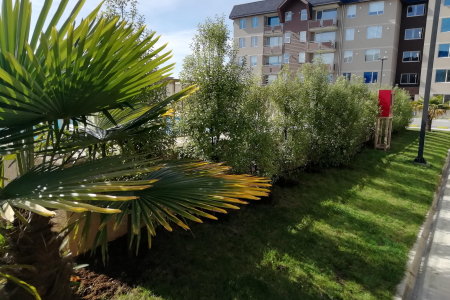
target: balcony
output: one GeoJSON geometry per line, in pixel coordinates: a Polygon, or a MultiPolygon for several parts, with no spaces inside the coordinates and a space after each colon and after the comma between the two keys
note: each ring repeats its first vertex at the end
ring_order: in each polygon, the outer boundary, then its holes
{"type": "Polygon", "coordinates": [[[276,25],[274,26],[270,25],[266,25],[264,29],[264,34],[266,35],[277,34],[281,34],[283,30],[283,25],[276,25]]]}
{"type": "Polygon", "coordinates": [[[282,54],[282,46],[275,46],[265,45],[263,49],[263,54],[265,55],[282,54]]]}
{"type": "Polygon", "coordinates": [[[336,65],[333,63],[328,65],[328,69],[329,73],[334,73],[336,70],[336,65]]]}
{"type": "Polygon", "coordinates": [[[319,52],[326,53],[335,52],[336,50],[336,43],[333,41],[329,41],[325,42],[308,42],[308,45],[307,52],[311,53],[315,53],[319,52]]]}
{"type": "Polygon", "coordinates": [[[308,24],[309,26],[309,31],[312,32],[319,32],[334,31],[338,29],[337,22],[339,22],[335,19],[328,19],[324,20],[310,20],[308,24]]]}
{"type": "Polygon", "coordinates": [[[282,67],[282,65],[280,64],[276,65],[264,65],[263,68],[263,73],[266,74],[276,74],[281,71],[282,67]]]}

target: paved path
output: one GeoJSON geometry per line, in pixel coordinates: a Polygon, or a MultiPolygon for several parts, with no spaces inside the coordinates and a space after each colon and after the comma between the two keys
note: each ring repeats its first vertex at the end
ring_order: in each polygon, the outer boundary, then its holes
{"type": "Polygon", "coordinates": [[[430,243],[430,247],[426,250],[413,292],[412,299],[417,300],[446,300],[450,299],[450,181],[448,173],[447,175],[443,196],[437,206],[437,210],[434,219],[434,225],[432,226],[429,239],[430,243]]]}
{"type": "MultiPolygon", "coordinates": [[[[450,120],[448,119],[437,119],[432,122],[432,129],[435,130],[450,131],[450,120]]],[[[411,123],[410,128],[420,128],[421,126],[421,118],[413,118],[413,122],[411,123]]],[[[447,299],[450,299],[450,295],[449,298],[447,299]]]]}

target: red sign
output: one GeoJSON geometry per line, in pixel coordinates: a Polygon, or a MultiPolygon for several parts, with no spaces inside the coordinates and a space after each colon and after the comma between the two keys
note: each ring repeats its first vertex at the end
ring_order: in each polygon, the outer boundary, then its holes
{"type": "Polygon", "coordinates": [[[393,117],[393,109],[394,105],[395,91],[391,90],[379,90],[379,100],[380,112],[379,117],[393,117]]]}

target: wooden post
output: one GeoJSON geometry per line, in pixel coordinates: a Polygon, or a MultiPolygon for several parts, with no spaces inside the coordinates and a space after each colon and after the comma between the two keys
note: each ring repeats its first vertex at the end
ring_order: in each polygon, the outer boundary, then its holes
{"type": "Polygon", "coordinates": [[[386,151],[390,149],[391,138],[393,119],[392,117],[378,117],[377,119],[375,136],[374,147],[376,149],[382,149],[382,150],[386,151]]]}

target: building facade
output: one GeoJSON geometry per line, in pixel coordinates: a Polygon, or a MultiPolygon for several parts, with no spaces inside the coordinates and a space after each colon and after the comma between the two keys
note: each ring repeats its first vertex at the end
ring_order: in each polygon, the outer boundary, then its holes
{"type": "MultiPolygon", "coordinates": [[[[262,75],[264,83],[269,83],[275,79],[282,68],[288,66],[294,73],[305,63],[312,62],[315,57],[321,56],[324,62],[329,65],[329,79],[334,82],[339,75],[349,78],[353,75],[364,76],[366,83],[379,83],[399,86],[408,90],[413,98],[422,95],[428,59],[431,24],[433,15],[434,0],[427,1],[413,0],[359,1],[347,0],[265,0],[234,6],[230,16],[234,23],[234,39],[239,48],[239,61],[250,65],[256,74],[262,75]]],[[[444,94],[446,99],[450,100],[450,70],[450,0],[442,0],[441,13],[436,55],[432,94],[444,94]]]]}

